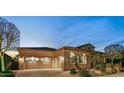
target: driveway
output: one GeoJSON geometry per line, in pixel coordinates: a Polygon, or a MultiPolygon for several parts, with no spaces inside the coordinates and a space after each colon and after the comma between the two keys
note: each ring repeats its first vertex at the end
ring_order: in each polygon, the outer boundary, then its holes
{"type": "Polygon", "coordinates": [[[35,69],[21,70],[15,71],[16,75],[16,77],[79,77],[79,75],[78,74],[74,75],[69,73],[69,71],[62,71],[61,69],[57,69],[53,68],[54,69],[51,68],[47,68],[49,69],[35,69]]]}
{"type": "Polygon", "coordinates": [[[55,77],[62,73],[62,70],[61,69],[57,69],[53,68],[55,69],[49,68],[47,69],[34,69],[22,70],[18,70],[16,73],[16,77],[55,77]]]}

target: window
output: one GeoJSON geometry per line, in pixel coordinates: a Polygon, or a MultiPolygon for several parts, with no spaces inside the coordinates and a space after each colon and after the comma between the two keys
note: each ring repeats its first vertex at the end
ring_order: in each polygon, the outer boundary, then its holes
{"type": "Polygon", "coordinates": [[[59,56],[59,61],[64,61],[64,56],[59,56]]]}
{"type": "Polygon", "coordinates": [[[45,61],[45,59],[44,58],[40,58],[40,61],[45,61]]]}
{"type": "Polygon", "coordinates": [[[35,62],[39,61],[39,58],[35,57],[27,57],[26,56],[25,61],[30,62],[28,61],[32,62],[35,62]]]}
{"type": "Polygon", "coordinates": [[[77,55],[76,62],[79,64],[81,62],[80,57],[80,55],[77,55]]]}
{"type": "Polygon", "coordinates": [[[87,64],[87,58],[86,54],[80,55],[82,54],[76,54],[72,52],[70,54],[70,63],[74,64],[76,62],[79,64],[87,64]]]}
{"type": "Polygon", "coordinates": [[[48,61],[48,57],[45,57],[45,61],[48,61]]]}
{"type": "Polygon", "coordinates": [[[44,63],[48,64],[49,62],[49,58],[47,57],[45,57],[45,59],[44,63]]]}
{"type": "Polygon", "coordinates": [[[83,54],[81,58],[83,64],[87,64],[87,58],[86,54],[83,54]]]}
{"type": "Polygon", "coordinates": [[[49,61],[49,58],[47,57],[43,58],[40,58],[40,61],[46,63],[50,62],[49,61]]]}
{"type": "Polygon", "coordinates": [[[72,52],[70,52],[70,63],[74,64],[75,62],[75,54],[72,52]]]}
{"type": "Polygon", "coordinates": [[[74,57],[75,55],[72,51],[70,54],[70,57],[74,57]]]}

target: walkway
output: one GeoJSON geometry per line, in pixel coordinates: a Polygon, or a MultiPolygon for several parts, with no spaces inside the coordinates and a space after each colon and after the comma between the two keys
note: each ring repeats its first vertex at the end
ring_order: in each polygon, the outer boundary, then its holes
{"type": "Polygon", "coordinates": [[[124,77],[124,72],[123,72],[116,74],[108,75],[102,76],[105,77],[124,77]]]}

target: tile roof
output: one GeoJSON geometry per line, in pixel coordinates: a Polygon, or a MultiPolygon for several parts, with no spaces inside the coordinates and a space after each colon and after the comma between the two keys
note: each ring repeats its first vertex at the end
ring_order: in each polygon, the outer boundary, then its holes
{"type": "Polygon", "coordinates": [[[43,47],[19,47],[22,49],[28,49],[41,50],[46,50],[55,51],[56,49],[55,48],[43,47]]]}
{"type": "Polygon", "coordinates": [[[79,48],[89,45],[95,48],[96,47],[89,43],[82,45],[75,48],[79,48]]]}

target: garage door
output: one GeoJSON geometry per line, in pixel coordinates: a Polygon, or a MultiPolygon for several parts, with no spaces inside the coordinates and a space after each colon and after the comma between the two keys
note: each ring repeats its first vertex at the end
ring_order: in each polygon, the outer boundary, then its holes
{"type": "Polygon", "coordinates": [[[52,68],[52,64],[51,63],[47,64],[43,62],[26,62],[25,65],[25,69],[35,69],[48,68],[52,68]]]}

